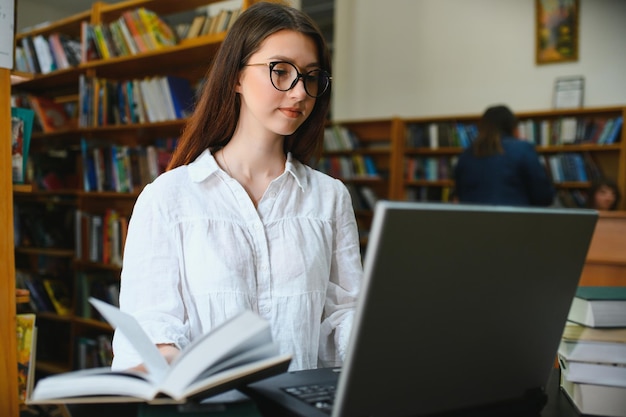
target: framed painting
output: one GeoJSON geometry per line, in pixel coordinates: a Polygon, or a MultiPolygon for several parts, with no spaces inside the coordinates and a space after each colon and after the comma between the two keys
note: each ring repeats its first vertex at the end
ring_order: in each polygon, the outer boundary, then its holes
{"type": "Polygon", "coordinates": [[[579,28],[580,0],[535,0],[536,16],[536,64],[546,64],[573,61],[578,61],[579,35],[579,28]]]}

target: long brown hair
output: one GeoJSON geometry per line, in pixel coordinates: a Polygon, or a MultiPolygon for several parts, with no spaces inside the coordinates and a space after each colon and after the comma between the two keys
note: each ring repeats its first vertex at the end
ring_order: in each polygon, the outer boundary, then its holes
{"type": "MultiPolygon", "coordinates": [[[[235,89],[240,71],[266,38],[281,30],[293,30],[307,35],[315,42],[318,52],[318,61],[321,68],[330,72],[330,55],[325,41],[317,25],[304,13],[294,8],[277,3],[261,2],[253,5],[244,11],[236,20],[218,51],[213,63],[207,72],[206,81],[194,110],[185,127],[167,168],[168,170],[191,162],[207,148],[213,151],[225,146],[231,138],[239,118],[241,100],[235,89]]],[[[284,146],[285,152],[291,152],[294,158],[305,164],[318,154],[322,144],[325,121],[330,102],[330,86],[323,96],[317,98],[312,112],[305,122],[292,134],[285,137],[284,146]]]]}
{"type": "Polygon", "coordinates": [[[501,138],[514,136],[517,120],[514,114],[507,106],[501,105],[497,105],[488,108],[483,114],[478,126],[478,135],[472,146],[474,155],[479,156],[488,156],[504,152],[502,147],[501,138]]]}

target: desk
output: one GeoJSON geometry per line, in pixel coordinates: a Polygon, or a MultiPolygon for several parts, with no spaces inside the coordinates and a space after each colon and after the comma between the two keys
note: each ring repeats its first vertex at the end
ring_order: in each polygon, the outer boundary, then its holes
{"type": "MultiPolygon", "coordinates": [[[[135,404],[99,404],[97,405],[75,405],[69,406],[71,417],[170,417],[178,416],[187,417],[278,417],[273,415],[264,415],[257,412],[252,404],[234,409],[228,412],[206,410],[202,411],[194,410],[187,412],[176,412],[173,406],[150,406],[135,404]]],[[[552,373],[546,387],[546,391],[548,395],[548,403],[543,410],[540,417],[579,417],[578,413],[566,396],[559,388],[559,370],[555,368],[552,373]]]]}
{"type": "Polygon", "coordinates": [[[586,286],[626,286],[626,210],[616,212],[600,212],[580,280],[579,285],[586,286]]]}

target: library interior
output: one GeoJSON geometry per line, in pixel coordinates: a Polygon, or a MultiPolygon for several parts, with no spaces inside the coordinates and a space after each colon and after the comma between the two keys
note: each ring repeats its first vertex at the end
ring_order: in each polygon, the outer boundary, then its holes
{"type": "MultiPolygon", "coordinates": [[[[343,182],[354,208],[360,253],[365,259],[378,201],[384,200],[449,205],[467,202],[455,175],[458,163],[486,133],[485,110],[502,105],[514,113],[514,125],[509,138],[525,144],[555,194],[543,210],[597,210],[598,218],[580,276],[575,300],[589,309],[607,300],[620,320],[608,325],[568,319],[555,357],[556,391],[571,408],[568,417],[582,414],[626,417],[626,176],[626,57],[623,42],[626,37],[626,2],[622,0],[524,0],[513,2],[494,0],[293,0],[285,2],[305,12],[316,22],[329,47],[332,64],[329,112],[318,152],[309,166],[343,182]]],[[[27,400],[38,381],[49,376],[111,365],[113,328],[89,301],[90,296],[118,306],[126,234],[136,201],[144,187],[165,172],[204,84],[206,73],[237,17],[261,0],[128,0],[103,2],[87,0],[0,0],[0,137],[13,145],[0,151],[1,203],[0,292],[6,301],[0,303],[0,363],[7,377],[0,378],[0,415],[73,417],[71,407],[30,405],[27,400]]],[[[291,89],[305,76],[291,63],[297,75],[291,89]]]]}

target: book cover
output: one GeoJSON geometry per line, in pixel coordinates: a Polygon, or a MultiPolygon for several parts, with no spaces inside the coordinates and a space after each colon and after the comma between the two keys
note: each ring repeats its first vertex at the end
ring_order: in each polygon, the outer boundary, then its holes
{"type": "Polygon", "coordinates": [[[193,110],[194,100],[195,96],[189,80],[181,77],[167,76],[165,77],[167,89],[167,93],[171,102],[174,112],[174,118],[179,119],[184,118],[189,116],[193,110]]]}
{"type": "Polygon", "coordinates": [[[127,11],[122,14],[122,16],[130,34],[131,34],[138,53],[146,52],[150,50],[145,41],[139,29],[139,24],[132,11],[127,11]]]}
{"type": "Polygon", "coordinates": [[[48,38],[48,40],[53,57],[58,69],[65,69],[70,67],[69,61],[62,44],[60,34],[58,33],[51,33],[48,38]]]}
{"type": "Polygon", "coordinates": [[[24,402],[29,397],[32,390],[32,386],[34,381],[34,363],[36,348],[36,315],[31,313],[16,314],[17,347],[18,385],[18,391],[20,402],[24,402]]]}
{"type": "Polygon", "coordinates": [[[116,26],[123,37],[123,40],[127,48],[130,55],[135,55],[139,52],[135,41],[125,21],[124,17],[120,17],[117,21],[110,24],[116,26]]]}
{"type": "Polygon", "coordinates": [[[568,315],[568,320],[591,327],[626,327],[626,287],[606,286],[580,286],[577,290],[568,315]]]}
{"type": "Polygon", "coordinates": [[[48,42],[43,35],[37,35],[32,38],[35,52],[38,60],[41,73],[46,74],[58,69],[55,62],[48,42]]]}
{"type": "Polygon", "coordinates": [[[41,279],[27,272],[21,271],[16,271],[16,275],[19,275],[26,288],[29,290],[33,308],[38,312],[55,312],[55,309],[44,287],[41,279]]]}
{"type": "Polygon", "coordinates": [[[11,107],[11,130],[12,168],[12,177],[14,183],[24,183],[26,179],[26,170],[28,159],[34,116],[33,110],[16,107],[11,107]]]}
{"type": "Polygon", "coordinates": [[[620,141],[619,139],[621,130],[623,123],[623,118],[624,117],[620,116],[616,118],[611,130],[608,134],[605,141],[605,144],[613,144],[620,141]]]}
{"type": "Polygon", "coordinates": [[[206,15],[198,15],[193,18],[191,25],[186,35],[186,39],[194,38],[198,36],[206,19],[206,15]]]}
{"type": "Polygon", "coordinates": [[[113,372],[107,367],[74,371],[43,378],[36,385],[29,402],[33,404],[136,401],[141,402],[183,402],[189,399],[205,398],[253,381],[286,371],[291,360],[291,354],[279,354],[278,347],[272,340],[269,323],[251,311],[244,311],[194,341],[169,365],[165,359],[134,318],[111,305],[91,297],[92,304],[112,326],[122,333],[142,356],[146,372],[131,371],[113,372]]]}
{"type": "Polygon", "coordinates": [[[56,279],[43,279],[43,285],[47,294],[51,301],[57,314],[60,315],[67,315],[71,314],[71,300],[68,287],[63,281],[56,279]]]}
{"type": "Polygon", "coordinates": [[[29,95],[29,99],[31,106],[35,113],[45,133],[55,132],[59,130],[68,129],[75,127],[75,123],[69,116],[63,104],[57,102],[50,98],[39,96],[29,95]]]}
{"type": "Polygon", "coordinates": [[[37,74],[37,73],[41,73],[41,70],[35,50],[33,40],[31,36],[26,36],[22,38],[21,42],[26,58],[30,72],[37,74]]]}

